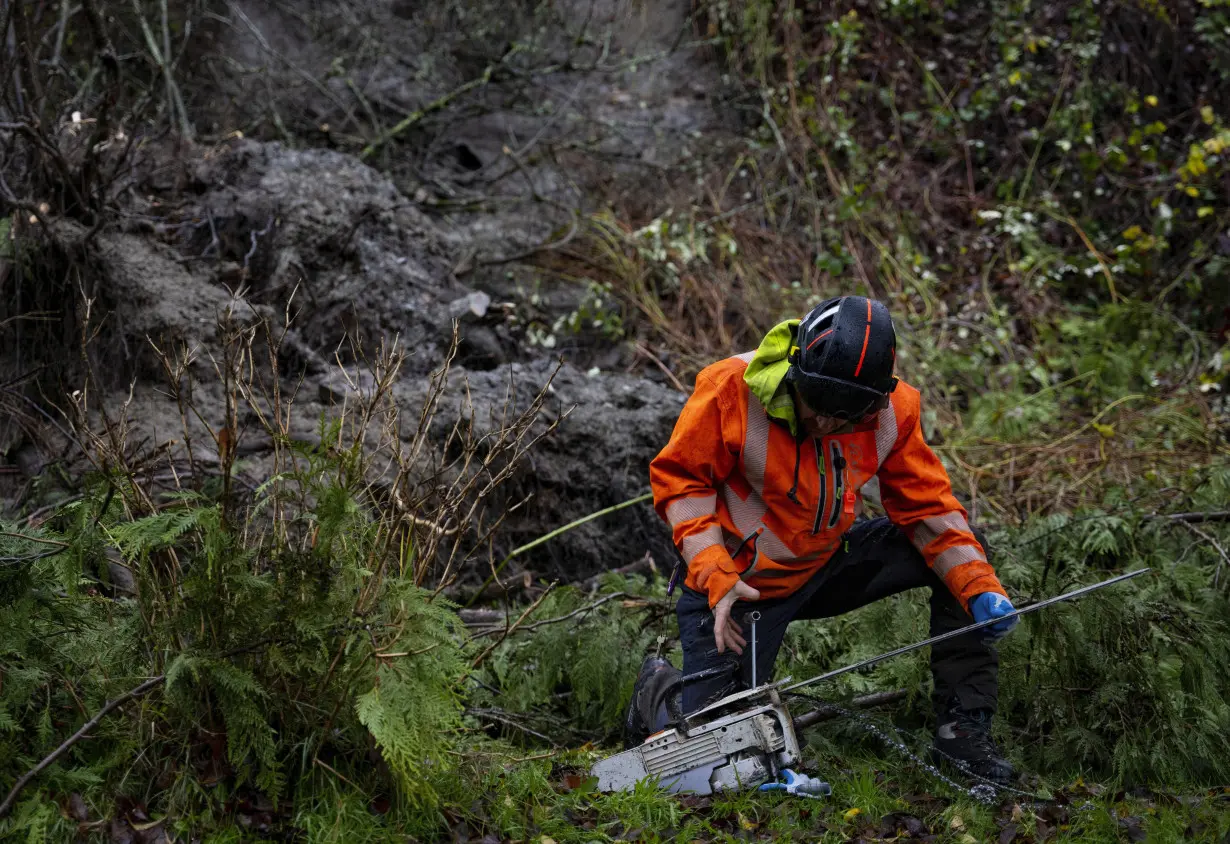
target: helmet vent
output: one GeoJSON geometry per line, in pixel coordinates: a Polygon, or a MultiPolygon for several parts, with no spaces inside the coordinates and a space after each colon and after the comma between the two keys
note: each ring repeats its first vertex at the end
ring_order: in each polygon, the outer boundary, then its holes
{"type": "Polygon", "coordinates": [[[822,327],[822,323],[831,322],[832,318],[838,313],[843,300],[839,299],[832,307],[816,316],[807,327],[807,332],[813,332],[822,327]]]}

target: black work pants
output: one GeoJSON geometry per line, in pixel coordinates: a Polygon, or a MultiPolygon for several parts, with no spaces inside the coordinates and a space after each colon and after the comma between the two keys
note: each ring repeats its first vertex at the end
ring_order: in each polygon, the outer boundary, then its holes
{"type": "MultiPolygon", "coordinates": [[[[762,614],[757,624],[757,683],[765,683],[772,677],[773,667],[788,626],[793,621],[838,616],[897,593],[916,588],[930,588],[930,635],[936,635],[973,623],[969,615],[900,530],[885,518],[858,521],[847,533],[840,549],[802,588],[786,598],[735,603],[731,616],[739,621],[748,644],[741,658],[730,650],[718,655],[713,630],[714,619],[706,596],[685,587],[676,609],[684,658],[684,675],[712,668],[729,667],[728,674],[685,684],[683,692],[683,712],[695,711],[711,701],[751,686],[751,634],[747,614],[756,609],[762,614]]],[[[996,710],[998,656],[994,646],[984,642],[979,631],[933,645],[930,652],[934,684],[933,699],[938,715],[957,702],[962,708],[996,710]]]]}

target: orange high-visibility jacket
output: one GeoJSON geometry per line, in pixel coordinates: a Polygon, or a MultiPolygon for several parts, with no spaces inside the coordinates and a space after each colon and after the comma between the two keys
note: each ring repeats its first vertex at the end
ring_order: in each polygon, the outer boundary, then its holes
{"type": "Polygon", "coordinates": [[[860,488],[875,476],[879,479],[880,498],[889,518],[900,528],[966,609],[972,597],[987,591],[1006,594],[967,522],[966,512],[953,496],[945,468],[923,439],[920,421],[920,395],[916,389],[900,381],[888,405],[870,421],[847,425],[834,434],[815,439],[805,434],[798,444],[798,479],[795,494],[796,440],[786,424],[771,418],[743,378],[754,352],[713,363],[698,374],[694,392],[683,409],[668,444],[651,463],[650,476],[657,513],[672,526],[674,540],[688,566],[686,585],[708,595],[711,608],[742,578],[766,599],[788,596],[809,580],[833,555],[861,506],[860,488]],[[734,560],[730,553],[756,529],[759,555],[752,571],[753,542],[749,541],[734,560]]]}

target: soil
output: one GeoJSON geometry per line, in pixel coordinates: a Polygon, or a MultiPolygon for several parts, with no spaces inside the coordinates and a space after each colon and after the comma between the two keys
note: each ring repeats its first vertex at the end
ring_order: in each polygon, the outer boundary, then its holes
{"type": "MultiPolygon", "coordinates": [[[[702,166],[738,147],[742,120],[709,45],[698,46],[689,3],[587,2],[519,4],[230,0],[190,44],[185,94],[198,136],[172,142],[153,134],[141,145],[117,221],[91,234],[67,222],[58,229],[58,258],[84,266],[99,334],[91,352],[103,406],[126,409],[135,441],[181,449],[181,411],[166,393],[158,349],[193,348],[199,401],[223,411],[221,389],[210,385],[222,313],[246,324],[264,318],[287,332],[278,363],[287,382],[299,385],[297,428],[307,436],[345,388],[338,373],[393,337],[410,353],[395,395],[408,414],[421,407],[429,374],[442,364],[458,320],[461,344],[435,427],[442,438],[470,396],[476,424],[495,425],[511,394],[526,403],[556,371],[548,412],[569,415],[537,449],[503,492],[507,504],[531,496],[529,505],[509,515],[499,540],[504,551],[578,518],[648,491],[647,463],[666,441],[685,397],[655,369],[641,369],[628,347],[598,335],[567,336],[551,350],[526,339],[531,318],[548,324],[575,309],[586,288],[542,273],[533,264],[535,250],[568,234],[583,217],[608,207],[645,221],[694,188],[702,166]],[[411,127],[363,158],[364,143],[416,110],[427,110],[411,127]],[[489,81],[449,100],[449,93],[490,71],[489,81]]],[[[575,581],[652,553],[663,569],[675,562],[668,534],[650,506],[641,504],[572,531],[517,562],[534,575],[575,581]]],[[[0,353],[0,376],[41,368],[53,376],[30,382],[29,401],[53,412],[84,375],[74,364],[83,312],[72,291],[63,290],[63,331],[0,353]]],[[[14,507],[65,453],[52,425],[33,410],[0,433],[0,490],[14,507]]],[[[260,443],[246,443],[243,469],[256,479],[264,467],[260,443]]]]}

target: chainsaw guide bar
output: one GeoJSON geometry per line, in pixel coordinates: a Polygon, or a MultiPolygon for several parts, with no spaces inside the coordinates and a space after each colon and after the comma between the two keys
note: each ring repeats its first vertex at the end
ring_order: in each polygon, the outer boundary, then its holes
{"type": "Polygon", "coordinates": [[[638,746],[606,758],[593,765],[591,773],[598,779],[597,788],[604,792],[631,790],[641,781],[654,780],[667,792],[704,795],[759,786],[777,780],[783,770],[797,764],[803,758],[793,719],[782,696],[852,671],[869,668],[885,660],[1063,602],[1151,571],[1144,568],[1023,607],[1003,616],[970,625],[789,685],[789,677],[730,695],[684,717],[638,746]]]}

